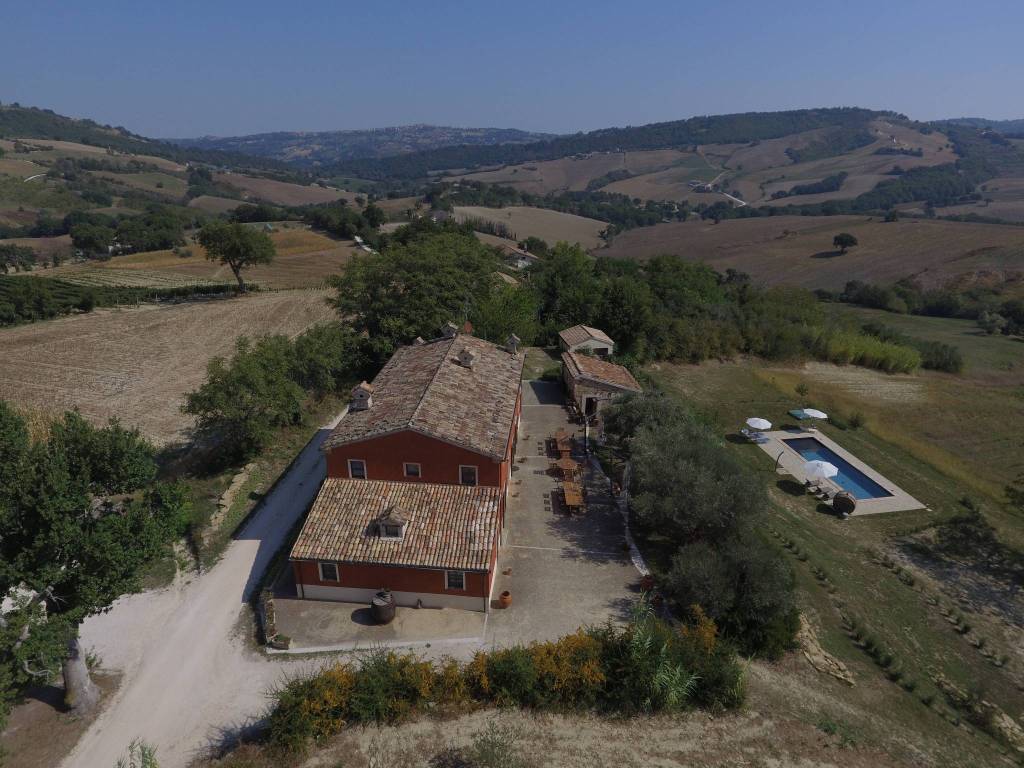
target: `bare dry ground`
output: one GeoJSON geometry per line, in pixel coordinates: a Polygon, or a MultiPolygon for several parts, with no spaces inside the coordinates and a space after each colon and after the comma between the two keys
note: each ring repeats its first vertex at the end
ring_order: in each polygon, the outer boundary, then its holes
{"type": "Polygon", "coordinates": [[[98,310],[93,313],[0,330],[0,399],[54,413],[77,406],[88,419],[101,423],[114,416],[161,444],[183,439],[192,419],[179,412],[184,394],[202,384],[208,359],[232,353],[236,337],[278,333],[294,336],[314,324],[333,318],[333,311],[325,304],[326,291],[302,290],[269,293],[173,305],[147,305],[134,309],[98,310]]]}
{"type": "Polygon", "coordinates": [[[132,189],[137,189],[174,198],[181,198],[187,191],[187,182],[182,178],[165,173],[159,172],[125,173],[99,172],[92,175],[132,189]]]}
{"type": "Polygon", "coordinates": [[[34,151],[22,157],[32,160],[36,158],[48,160],[52,160],[61,157],[91,157],[104,156],[109,162],[116,163],[135,160],[157,166],[162,170],[177,172],[182,172],[186,170],[185,166],[165,158],[141,154],[116,153],[112,155],[107,154],[107,148],[73,142],[45,139],[14,139],[2,145],[6,148],[12,148],[15,140],[20,141],[31,146],[47,148],[40,151],[34,151]]]}
{"type": "Polygon", "coordinates": [[[668,149],[630,152],[600,153],[562,158],[557,160],[533,162],[470,173],[456,178],[511,186],[522,191],[537,194],[570,190],[577,191],[585,189],[589,182],[614,171],[627,170],[634,174],[645,174],[683,162],[690,161],[694,157],[691,153],[668,149]]]}
{"type": "Polygon", "coordinates": [[[219,173],[215,175],[216,181],[225,183],[242,190],[253,198],[281,205],[300,205],[331,202],[342,197],[352,198],[353,194],[335,189],[328,189],[316,186],[308,186],[232,173],[219,173]]]}
{"type": "Polygon", "coordinates": [[[22,238],[0,239],[0,245],[9,244],[31,247],[39,255],[46,258],[51,257],[55,254],[65,257],[69,256],[71,252],[71,240],[69,235],[61,235],[63,236],[32,238],[22,238]]]}
{"type": "Polygon", "coordinates": [[[233,199],[207,195],[202,195],[189,200],[188,207],[195,208],[208,213],[216,215],[229,212],[244,204],[244,200],[237,200],[233,199]]]}
{"type": "MultiPolygon", "coordinates": [[[[153,285],[158,287],[176,279],[180,285],[195,282],[233,282],[234,278],[229,268],[217,262],[208,261],[201,246],[193,244],[188,247],[191,256],[183,257],[170,250],[148,252],[115,257],[106,261],[94,261],[83,264],[70,264],[38,273],[43,276],[64,279],[81,284],[134,285],[153,285]]],[[[338,273],[357,250],[352,243],[336,240],[298,225],[280,225],[270,236],[278,251],[273,263],[245,270],[245,281],[264,287],[276,289],[321,287],[328,276],[338,273]]]]}
{"type": "Polygon", "coordinates": [[[597,247],[603,242],[598,234],[607,227],[607,223],[596,220],[557,211],[523,206],[512,206],[500,209],[475,206],[455,207],[456,217],[461,221],[468,219],[481,219],[506,225],[519,240],[531,235],[541,238],[552,245],[560,240],[579,244],[588,249],[597,247]]]}
{"type": "Polygon", "coordinates": [[[940,284],[958,275],[978,270],[1019,270],[1024,268],[1024,230],[1009,226],[940,221],[906,220],[887,224],[876,218],[849,216],[823,217],[780,216],[767,218],[726,220],[717,225],[702,221],[679,222],[634,229],[616,237],[611,246],[595,252],[599,255],[642,259],[661,254],[676,254],[697,261],[704,261],[722,272],[729,267],[749,273],[759,282],[817,288],[840,289],[850,279],[887,283],[913,275],[929,286],[940,284]],[[832,245],[832,238],[841,231],[853,233],[860,244],[841,257],[832,245]]]}
{"type": "Polygon", "coordinates": [[[405,212],[410,209],[414,209],[417,203],[422,203],[422,198],[415,196],[395,198],[387,198],[376,201],[375,205],[383,210],[391,221],[400,221],[405,220],[405,212]]]}

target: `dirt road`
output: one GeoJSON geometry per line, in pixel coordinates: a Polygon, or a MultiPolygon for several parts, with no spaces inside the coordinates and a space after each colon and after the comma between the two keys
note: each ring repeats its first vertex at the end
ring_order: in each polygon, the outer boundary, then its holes
{"type": "Polygon", "coordinates": [[[251,648],[245,636],[248,623],[241,620],[246,600],[291,527],[316,492],[326,470],[318,447],[337,421],[320,429],[284,478],[210,571],[164,590],[129,596],[118,601],[109,613],[86,620],[82,632],[83,646],[99,654],[103,666],[123,673],[121,688],[63,764],[64,768],[111,767],[133,739],[140,738],[156,747],[161,768],[176,768],[186,765],[198,752],[262,713],[266,691],[290,672],[316,662],[269,660],[251,648]]]}

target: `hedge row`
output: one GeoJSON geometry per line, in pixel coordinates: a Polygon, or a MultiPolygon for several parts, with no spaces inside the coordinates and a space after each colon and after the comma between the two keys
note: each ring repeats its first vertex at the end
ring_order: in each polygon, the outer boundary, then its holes
{"type": "Polygon", "coordinates": [[[466,664],[451,659],[435,662],[386,650],[371,651],[359,665],[340,661],[314,674],[288,682],[275,693],[276,702],[268,721],[267,738],[272,748],[295,753],[354,724],[393,723],[437,707],[456,712],[486,706],[519,706],[541,711],[599,711],[623,714],[676,711],[695,706],[721,710],[738,707],[744,699],[742,672],[733,647],[719,639],[716,625],[695,607],[688,623],[677,630],[654,616],[648,604],[642,600],[626,628],[606,627],[579,630],[556,641],[479,652],[466,664]]]}

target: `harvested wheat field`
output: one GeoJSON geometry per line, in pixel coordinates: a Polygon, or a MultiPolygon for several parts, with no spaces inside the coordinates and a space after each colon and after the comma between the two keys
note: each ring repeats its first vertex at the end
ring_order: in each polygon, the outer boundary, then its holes
{"type": "MultiPolygon", "coordinates": [[[[234,283],[234,276],[227,266],[207,260],[203,247],[192,244],[186,250],[192,255],[182,256],[170,250],[148,252],[115,257],[106,261],[98,261],[64,266],[39,274],[85,285],[110,285],[162,287],[208,283],[234,283]]],[[[278,289],[322,287],[327,277],[339,272],[357,250],[351,245],[297,225],[289,228],[280,228],[269,234],[278,252],[272,264],[253,267],[244,272],[245,282],[268,288],[278,289]]]]}
{"type": "Polygon", "coordinates": [[[532,162],[469,173],[457,178],[468,180],[507,185],[528,193],[542,194],[567,190],[578,191],[585,190],[590,182],[615,171],[627,171],[632,174],[645,174],[681,163],[692,162],[693,154],[673,149],[660,150],[599,153],[562,158],[556,160],[532,162]]]}
{"type": "Polygon", "coordinates": [[[331,202],[344,197],[352,197],[351,193],[315,186],[308,186],[232,173],[219,173],[215,175],[216,181],[228,184],[243,191],[253,198],[280,205],[301,205],[331,202]]]}
{"type": "Polygon", "coordinates": [[[208,195],[201,195],[189,201],[188,207],[195,208],[204,212],[216,215],[229,212],[233,210],[244,203],[245,201],[208,195]]]}
{"type": "Polygon", "coordinates": [[[456,218],[460,221],[471,219],[483,220],[506,225],[517,241],[532,235],[540,238],[552,245],[559,241],[578,243],[589,249],[597,247],[603,242],[599,235],[607,226],[606,222],[552,210],[521,206],[512,206],[500,209],[475,206],[455,207],[456,218]]]}
{"type": "Polygon", "coordinates": [[[780,216],[764,218],[725,220],[716,225],[705,221],[678,222],[634,229],[616,237],[611,246],[596,252],[603,256],[644,259],[661,254],[676,254],[693,260],[705,262],[721,272],[730,267],[748,273],[758,282],[816,288],[841,289],[849,279],[888,284],[911,275],[928,287],[939,285],[961,274],[982,270],[1020,270],[1024,265],[1024,230],[1009,226],[941,221],[908,220],[886,223],[877,218],[858,216],[812,217],[780,216]],[[842,256],[832,245],[832,238],[839,232],[850,232],[860,243],[842,256]]]}
{"type": "Polygon", "coordinates": [[[66,258],[71,255],[72,247],[70,235],[59,235],[61,236],[30,238],[22,238],[0,239],[0,245],[18,245],[32,248],[38,256],[44,259],[48,259],[55,255],[66,258]]]}
{"type": "Polygon", "coordinates": [[[279,333],[294,336],[314,324],[332,319],[334,311],[325,303],[326,291],[303,290],[278,292],[170,305],[147,305],[131,309],[98,310],[93,313],[0,330],[0,399],[54,414],[76,406],[88,419],[100,424],[115,416],[127,425],[138,427],[145,435],[161,445],[185,439],[192,420],[180,412],[184,394],[198,387],[204,379],[206,364],[214,356],[231,354],[237,337],[279,333]]]}

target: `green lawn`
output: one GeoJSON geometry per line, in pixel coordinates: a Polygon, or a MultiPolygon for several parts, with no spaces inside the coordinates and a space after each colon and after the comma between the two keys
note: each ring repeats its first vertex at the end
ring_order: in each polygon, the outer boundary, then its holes
{"type": "MultiPolygon", "coordinates": [[[[871,516],[842,521],[775,472],[772,458],[752,444],[729,441],[738,455],[764,478],[771,500],[771,513],[763,528],[770,541],[789,542],[792,549],[782,549],[795,568],[802,611],[816,629],[823,648],[848,665],[857,681],[855,687],[834,686],[837,708],[873,741],[886,742],[896,733],[908,744],[916,744],[956,765],[992,764],[997,746],[988,736],[965,737],[965,727],[950,724],[957,716],[934,681],[941,677],[966,691],[977,690],[1015,716],[1019,714],[1020,691],[1007,671],[982,655],[972,643],[980,638],[996,657],[1012,653],[1015,633],[1007,633],[999,618],[963,611],[973,628],[966,636],[958,633],[941,611],[954,603],[944,585],[907,564],[909,585],[874,555],[899,555],[895,540],[941,521],[960,509],[958,500],[968,489],[929,462],[865,429],[843,431],[826,424],[823,432],[928,505],[929,510],[871,516]],[[850,637],[849,619],[858,619],[862,632],[894,657],[887,671],[850,637]],[[884,728],[868,714],[872,712],[886,712],[884,728]]],[[[780,426],[793,421],[786,412],[803,404],[790,385],[801,378],[799,373],[750,361],[696,366],[652,365],[652,377],[663,389],[684,399],[719,425],[723,435],[735,434],[746,418],[757,414],[780,426]]],[[[1003,533],[1012,527],[1019,535],[1020,527],[1001,517],[1003,533]]],[[[799,705],[780,701],[770,705],[791,708],[799,705]]],[[[771,689],[757,694],[772,699],[771,689]]]]}
{"type": "Polygon", "coordinates": [[[1015,376],[1017,384],[1024,381],[1024,340],[997,335],[989,336],[979,329],[975,321],[958,319],[896,314],[884,311],[834,303],[831,308],[837,315],[854,318],[861,322],[875,321],[891,327],[909,336],[922,340],[940,342],[955,346],[960,349],[966,364],[965,375],[969,378],[999,379],[1008,375],[1015,376]]]}

